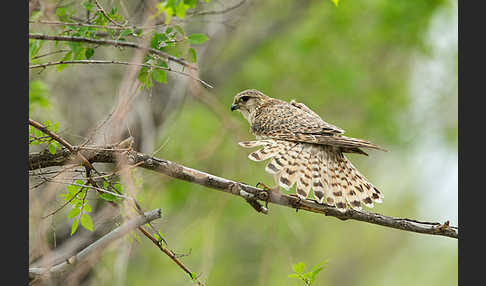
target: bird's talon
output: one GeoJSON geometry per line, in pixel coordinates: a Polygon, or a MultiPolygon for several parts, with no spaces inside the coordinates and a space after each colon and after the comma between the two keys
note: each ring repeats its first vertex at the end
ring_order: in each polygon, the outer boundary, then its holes
{"type": "Polygon", "coordinates": [[[262,186],[262,189],[266,191],[271,191],[271,189],[264,184],[265,183],[259,182],[256,184],[256,187],[262,186]]]}
{"type": "Polygon", "coordinates": [[[263,183],[262,182],[258,182],[256,185],[256,187],[262,186],[262,189],[267,192],[266,199],[264,200],[265,202],[265,208],[269,209],[268,208],[268,203],[270,199],[270,194],[272,190],[263,183]]]}

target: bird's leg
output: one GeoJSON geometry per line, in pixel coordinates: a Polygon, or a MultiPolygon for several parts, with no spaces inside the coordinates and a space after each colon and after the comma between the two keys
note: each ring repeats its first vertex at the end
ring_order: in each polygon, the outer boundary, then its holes
{"type": "Polygon", "coordinates": [[[262,182],[258,182],[256,185],[256,187],[260,186],[261,185],[263,190],[267,192],[267,197],[265,201],[265,206],[268,210],[268,204],[270,197],[270,193],[274,191],[273,189],[268,187],[262,182]]]}

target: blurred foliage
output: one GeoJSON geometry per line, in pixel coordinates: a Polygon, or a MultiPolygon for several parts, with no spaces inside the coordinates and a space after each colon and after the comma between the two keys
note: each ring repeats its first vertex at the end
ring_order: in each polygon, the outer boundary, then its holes
{"type": "MultiPolygon", "coordinates": [[[[431,16],[446,1],[373,1],[343,2],[335,9],[326,2],[317,1],[312,3],[305,17],[286,31],[266,42],[244,62],[244,67],[221,88],[226,96],[225,101],[229,102],[235,92],[250,87],[259,89],[272,96],[287,100],[296,99],[305,103],[329,121],[349,131],[356,137],[372,138],[379,143],[396,144],[403,143],[403,134],[397,114],[407,109],[409,105],[408,83],[411,61],[414,52],[427,52],[424,38],[431,16]]],[[[251,22],[263,23],[267,20],[264,12],[260,11],[251,22]]],[[[242,46],[239,41],[225,49],[230,53],[242,46]]],[[[252,30],[248,28],[250,35],[252,30]]]]}
{"type": "MultiPolygon", "coordinates": [[[[454,153],[457,148],[457,117],[450,116],[457,106],[457,90],[452,85],[440,90],[424,91],[430,102],[419,112],[411,112],[416,109],[411,87],[416,63],[432,56],[435,50],[427,40],[431,21],[441,11],[451,9],[451,1],[338,1],[291,1],[251,1],[247,11],[236,10],[228,17],[238,20],[237,25],[226,27],[209,16],[203,18],[208,22],[192,20],[185,8],[192,1],[164,1],[174,6],[160,6],[161,11],[173,9],[175,17],[184,15],[185,25],[172,18],[170,23],[184,26],[184,35],[175,28],[168,33],[185,37],[188,44],[205,44],[190,49],[186,44],[180,54],[201,63],[200,77],[217,83],[209,94],[221,104],[226,118],[217,115],[206,105],[188,95],[167,109],[156,100],[170,97],[167,89],[157,89],[161,83],[181,94],[171,73],[141,75],[151,96],[139,97],[137,103],[148,102],[146,113],[154,114],[153,123],[163,116],[165,120],[153,130],[156,156],[223,177],[254,185],[260,181],[270,184],[274,181],[264,170],[264,164],[247,160],[248,152],[236,144],[238,140],[251,139],[246,121],[238,114],[229,111],[234,94],[246,88],[256,88],[273,97],[303,102],[329,122],[346,130],[346,135],[370,140],[392,151],[388,153],[372,152],[369,157],[350,155],[350,160],[385,193],[384,203],[376,206],[372,211],[398,217],[439,220],[434,217],[416,217],[423,196],[416,177],[423,171],[412,158],[420,138],[429,133],[439,133],[439,143],[448,147],[447,152],[454,153]],[[230,119],[236,120],[236,129],[246,136],[242,139],[226,124],[230,119]],[[228,30],[215,37],[217,24],[228,30]],[[436,122],[429,131],[427,122],[436,122]]],[[[288,277],[296,260],[312,266],[326,260],[325,270],[315,277],[314,285],[457,285],[457,240],[410,233],[354,221],[341,221],[324,216],[272,205],[268,217],[257,213],[240,198],[140,169],[139,176],[144,178],[137,195],[144,209],[163,208],[163,219],[154,223],[162,231],[169,248],[181,254],[190,254],[181,259],[209,285],[302,285],[302,281],[288,277]]],[[[84,134],[96,121],[104,118],[116,101],[114,89],[120,87],[122,76],[120,70],[91,67],[79,67],[31,75],[30,90],[31,108],[35,108],[36,98],[49,96],[56,104],[49,114],[35,113],[70,127],[72,133],[84,134]]],[[[109,247],[90,279],[92,285],[111,285],[120,278],[128,285],[186,285],[190,283],[180,269],[143,237],[139,242],[124,240],[119,243],[129,251],[126,273],[115,266],[121,255],[119,245],[109,247]]],[[[170,35],[160,32],[152,37],[151,47],[166,48],[164,41],[170,42],[170,35]]],[[[105,51],[96,49],[93,56],[114,57],[130,55],[125,51],[105,51]]],[[[450,76],[457,77],[457,57],[450,57],[446,66],[450,76]]],[[[210,2],[202,10],[219,10],[221,3],[210,2]]],[[[439,82],[455,82],[455,78],[440,78],[439,82]]],[[[38,53],[37,44],[32,44],[32,55],[38,53]]],[[[429,74],[419,74],[427,81],[429,74]]],[[[139,142],[148,138],[136,137],[139,142]]]]}

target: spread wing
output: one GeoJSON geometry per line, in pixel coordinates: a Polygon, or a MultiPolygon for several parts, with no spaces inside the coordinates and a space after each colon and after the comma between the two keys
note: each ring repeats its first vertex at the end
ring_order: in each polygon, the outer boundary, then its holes
{"type": "Polygon", "coordinates": [[[279,100],[271,100],[259,108],[252,119],[251,130],[253,134],[262,138],[268,138],[292,141],[335,146],[344,148],[343,152],[365,153],[357,148],[360,147],[385,150],[377,145],[365,140],[348,137],[341,135],[345,131],[337,127],[322,120],[318,115],[303,104],[293,101],[289,103],[279,100]]]}

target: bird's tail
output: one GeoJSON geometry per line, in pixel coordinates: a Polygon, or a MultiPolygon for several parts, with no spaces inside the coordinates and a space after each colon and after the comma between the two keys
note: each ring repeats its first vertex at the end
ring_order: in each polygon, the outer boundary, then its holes
{"type": "Polygon", "coordinates": [[[307,199],[312,187],[316,201],[337,207],[341,211],[345,211],[348,203],[353,209],[360,210],[362,204],[372,208],[374,202],[380,203],[383,198],[383,194],[366,179],[339,150],[329,146],[269,139],[263,140],[240,142],[241,146],[248,148],[263,146],[263,148],[249,154],[249,158],[254,161],[260,161],[271,159],[264,170],[277,177],[280,186],[288,190],[296,183],[296,195],[302,199],[307,199]]]}

